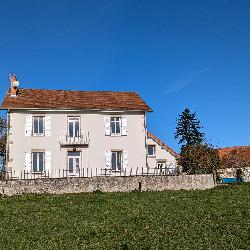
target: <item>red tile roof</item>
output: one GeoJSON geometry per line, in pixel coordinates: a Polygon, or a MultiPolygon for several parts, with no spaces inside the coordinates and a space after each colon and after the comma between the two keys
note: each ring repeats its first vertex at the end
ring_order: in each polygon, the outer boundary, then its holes
{"type": "Polygon", "coordinates": [[[148,138],[151,138],[152,139],[163,148],[173,155],[173,156],[178,157],[179,155],[171,148],[163,142],[158,138],[148,131],[147,130],[147,134],[148,138]]]}
{"type": "Polygon", "coordinates": [[[232,152],[239,152],[243,154],[246,158],[246,159],[250,160],[250,146],[235,146],[233,147],[219,148],[218,151],[220,157],[222,158],[226,156],[232,152]]]}
{"type": "Polygon", "coordinates": [[[67,109],[80,110],[84,109],[89,110],[135,110],[152,112],[152,110],[137,93],[131,92],[123,92],[101,91],[76,91],[58,90],[36,89],[19,89],[19,93],[17,97],[11,97],[10,94],[10,89],[9,89],[4,100],[2,104],[2,109],[30,109],[67,109]]]}

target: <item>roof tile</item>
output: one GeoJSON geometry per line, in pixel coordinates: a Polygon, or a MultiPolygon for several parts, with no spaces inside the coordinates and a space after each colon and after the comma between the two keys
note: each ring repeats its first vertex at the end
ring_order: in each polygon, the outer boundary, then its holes
{"type": "Polygon", "coordinates": [[[19,89],[19,93],[17,97],[11,97],[10,94],[10,89],[9,89],[4,100],[2,104],[2,108],[5,109],[39,108],[46,109],[76,109],[74,110],[83,109],[108,110],[140,110],[145,111],[152,112],[152,110],[137,93],[133,92],[123,92],[101,91],[78,91],[58,90],[36,89],[19,89]]]}

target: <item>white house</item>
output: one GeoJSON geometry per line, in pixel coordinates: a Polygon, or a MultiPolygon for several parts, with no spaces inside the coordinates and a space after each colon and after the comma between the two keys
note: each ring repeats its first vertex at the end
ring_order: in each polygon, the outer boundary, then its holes
{"type": "Polygon", "coordinates": [[[159,168],[159,163],[176,165],[176,155],[171,149],[167,148],[146,130],[146,113],[152,111],[139,95],[133,92],[92,91],[74,91],[18,88],[15,74],[11,79],[11,87],[7,92],[1,108],[7,110],[8,126],[7,155],[7,165],[6,170],[11,172],[14,177],[33,178],[44,176],[54,177],[71,176],[90,176],[108,174],[135,174],[150,168],[159,168]],[[153,156],[151,152],[153,146],[153,156]]]}
{"type": "Polygon", "coordinates": [[[147,138],[146,142],[147,146],[147,166],[151,169],[156,168],[156,170],[162,174],[175,174],[177,173],[175,172],[180,170],[176,167],[176,160],[178,156],[178,154],[158,138],[148,131],[147,134],[147,138]]]}

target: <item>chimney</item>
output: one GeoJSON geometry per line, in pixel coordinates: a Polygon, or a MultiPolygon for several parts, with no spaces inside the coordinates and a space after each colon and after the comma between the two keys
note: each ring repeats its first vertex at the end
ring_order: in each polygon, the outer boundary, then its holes
{"type": "Polygon", "coordinates": [[[18,93],[18,88],[17,88],[19,85],[19,81],[17,79],[15,74],[11,73],[9,75],[10,84],[11,86],[10,85],[11,91],[11,97],[16,97],[18,93]]]}

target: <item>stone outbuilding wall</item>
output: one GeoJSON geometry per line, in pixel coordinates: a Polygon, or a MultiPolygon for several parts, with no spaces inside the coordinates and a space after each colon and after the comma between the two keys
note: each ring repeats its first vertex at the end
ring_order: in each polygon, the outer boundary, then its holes
{"type": "Polygon", "coordinates": [[[43,179],[23,180],[14,180],[0,181],[0,195],[5,196],[9,196],[27,194],[55,194],[76,193],[100,191],[105,192],[128,192],[136,190],[143,191],[152,191],[175,190],[179,190],[183,189],[186,190],[197,189],[201,190],[214,188],[216,185],[212,174],[208,175],[191,175],[169,176],[136,176],[114,177],[110,176],[106,177],[78,178],[43,179]]]}
{"type": "Polygon", "coordinates": [[[237,169],[241,169],[242,171],[242,176],[244,179],[244,181],[250,181],[250,167],[246,167],[244,168],[230,168],[220,169],[219,168],[218,173],[221,178],[235,178],[237,177],[236,174],[237,169]]]}

